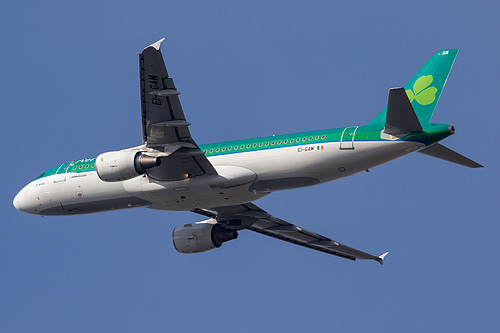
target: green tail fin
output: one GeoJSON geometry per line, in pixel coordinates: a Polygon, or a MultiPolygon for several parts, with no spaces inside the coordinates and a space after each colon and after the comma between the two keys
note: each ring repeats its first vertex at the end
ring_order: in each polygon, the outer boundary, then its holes
{"type": "MultiPolygon", "coordinates": [[[[429,60],[411,80],[404,87],[413,108],[421,124],[425,124],[429,123],[454,62],[458,52],[458,49],[440,51],[434,54],[429,60]]],[[[386,107],[376,118],[366,125],[384,126],[386,117],[386,107]]]]}

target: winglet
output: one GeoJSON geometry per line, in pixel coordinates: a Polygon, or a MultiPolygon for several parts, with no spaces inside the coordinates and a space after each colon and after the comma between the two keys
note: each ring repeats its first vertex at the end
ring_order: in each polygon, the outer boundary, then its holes
{"type": "Polygon", "coordinates": [[[385,253],[377,257],[378,258],[374,260],[378,261],[381,265],[383,265],[385,256],[390,252],[385,252],[385,253]]]}
{"type": "Polygon", "coordinates": [[[150,47],[152,47],[156,49],[157,50],[159,50],[162,42],[163,42],[165,38],[163,38],[145,48],[144,50],[150,47]]]}

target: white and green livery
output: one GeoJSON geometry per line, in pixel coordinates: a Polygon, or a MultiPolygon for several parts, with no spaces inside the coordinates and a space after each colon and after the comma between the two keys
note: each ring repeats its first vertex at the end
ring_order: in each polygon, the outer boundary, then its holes
{"type": "Polygon", "coordinates": [[[324,183],[369,169],[413,152],[418,152],[474,168],[481,165],[437,143],[455,132],[451,125],[429,123],[457,54],[458,50],[447,50],[436,53],[408,83],[405,87],[389,89],[388,106],[372,121],[366,125],[199,145],[193,140],[173,80],[168,75],[160,49],[163,39],[146,48],[140,55],[140,79],[143,144],[132,148],[100,154],[97,158],[85,159],[62,164],[46,171],[23,188],[14,199],[14,205],[19,211],[42,216],[82,214],[137,207],[177,211],[192,211],[209,218],[205,221],[176,227],[173,232],[173,242],[178,251],[184,253],[197,253],[220,247],[223,242],[236,238],[239,230],[247,229],[299,245],[349,259],[373,259],[382,264],[386,254],[376,256],[357,250],[273,216],[251,203],[272,192],[324,183]]]}

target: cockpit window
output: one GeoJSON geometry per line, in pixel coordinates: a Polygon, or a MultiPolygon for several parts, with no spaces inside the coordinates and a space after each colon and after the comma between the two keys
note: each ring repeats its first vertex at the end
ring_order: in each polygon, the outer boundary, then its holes
{"type": "Polygon", "coordinates": [[[39,176],[34,179],[35,180],[42,178],[45,174],[45,172],[39,175],[39,176]]]}

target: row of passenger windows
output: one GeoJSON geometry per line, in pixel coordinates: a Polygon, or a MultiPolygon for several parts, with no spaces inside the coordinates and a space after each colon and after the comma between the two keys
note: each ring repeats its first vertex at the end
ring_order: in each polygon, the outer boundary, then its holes
{"type": "MultiPolygon", "coordinates": [[[[207,150],[204,150],[204,153],[211,153],[215,152],[215,153],[235,150],[240,150],[254,148],[261,147],[265,146],[265,147],[291,143],[297,143],[311,141],[315,140],[319,140],[320,136],[310,136],[309,138],[305,137],[301,140],[300,138],[294,139],[288,139],[262,143],[264,142],[244,145],[238,145],[226,147],[207,150]]],[[[323,134],[320,139],[324,139],[327,137],[323,134]]]]}
{"type": "Polygon", "coordinates": [[[72,171],[76,171],[78,167],[79,171],[80,170],[85,169],[83,168],[88,169],[90,166],[90,168],[94,168],[95,166],[95,164],[88,164],[84,165],[80,165],[77,167],[76,165],[73,166],[72,171]]]}

